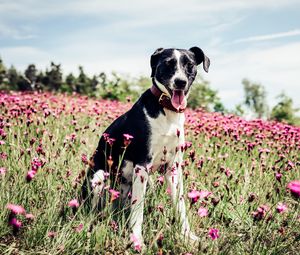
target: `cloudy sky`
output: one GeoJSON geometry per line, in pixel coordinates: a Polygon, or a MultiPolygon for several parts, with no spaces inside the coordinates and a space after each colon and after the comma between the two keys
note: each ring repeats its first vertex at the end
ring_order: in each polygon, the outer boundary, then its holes
{"type": "Polygon", "coordinates": [[[79,64],[84,66],[87,73],[92,74],[112,70],[134,76],[150,74],[149,57],[157,47],[167,47],[188,48],[192,46],[200,46],[211,60],[210,72],[205,75],[200,67],[200,72],[218,92],[226,106],[231,108],[242,100],[243,91],[241,81],[244,77],[262,83],[266,88],[270,105],[276,102],[275,96],[284,91],[293,98],[296,105],[300,107],[300,0],[294,0],[188,0],[184,1],[174,0],[170,1],[158,0],[116,0],[112,1],[74,0],[54,0],[50,1],[30,0],[0,0],[0,55],[7,66],[14,65],[23,71],[29,63],[35,63],[39,69],[45,69],[51,61],[61,63],[65,74],[76,71],[79,64]]]}

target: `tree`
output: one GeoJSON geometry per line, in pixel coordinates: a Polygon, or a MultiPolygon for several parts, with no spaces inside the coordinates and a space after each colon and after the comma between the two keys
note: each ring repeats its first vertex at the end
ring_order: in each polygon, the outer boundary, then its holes
{"type": "Polygon", "coordinates": [[[1,58],[0,56],[0,84],[1,86],[4,82],[6,77],[6,67],[5,67],[1,58]]]}
{"type": "Polygon", "coordinates": [[[274,120],[278,121],[280,122],[285,121],[289,124],[297,124],[295,123],[299,122],[299,118],[297,118],[295,114],[300,110],[293,107],[293,103],[292,99],[283,93],[282,93],[276,97],[281,100],[273,107],[273,108],[271,112],[271,119],[274,120]]]}
{"type": "Polygon", "coordinates": [[[245,100],[244,102],[245,106],[249,108],[256,116],[256,117],[261,118],[267,115],[268,111],[268,108],[266,102],[266,93],[264,88],[261,84],[257,83],[253,83],[246,79],[245,79],[241,82],[244,86],[245,100]]]}
{"type": "Polygon", "coordinates": [[[63,87],[63,91],[66,92],[75,92],[76,90],[76,77],[71,73],[69,73],[66,77],[65,82],[63,87]]]}
{"type": "Polygon", "coordinates": [[[24,73],[25,77],[25,79],[27,79],[32,89],[35,89],[36,85],[37,75],[37,70],[34,64],[30,64],[27,68],[24,73]]]}
{"type": "Polygon", "coordinates": [[[210,83],[202,78],[203,77],[198,76],[191,88],[188,102],[188,106],[194,109],[198,107],[200,107],[208,111],[213,111],[211,110],[224,112],[225,108],[221,102],[220,99],[217,94],[217,91],[210,88],[209,84],[210,83]]]}
{"type": "Polygon", "coordinates": [[[17,90],[18,88],[19,75],[17,71],[14,66],[11,66],[7,71],[8,84],[8,88],[13,90],[17,90]]]}
{"type": "Polygon", "coordinates": [[[88,95],[91,91],[90,78],[85,74],[82,66],[79,66],[79,75],[77,79],[76,86],[76,92],[79,93],[88,95]]]}
{"type": "Polygon", "coordinates": [[[50,90],[54,90],[58,91],[60,88],[62,84],[62,78],[61,65],[59,64],[57,65],[52,62],[51,63],[51,69],[50,71],[46,70],[46,74],[44,78],[43,82],[50,90]]]}

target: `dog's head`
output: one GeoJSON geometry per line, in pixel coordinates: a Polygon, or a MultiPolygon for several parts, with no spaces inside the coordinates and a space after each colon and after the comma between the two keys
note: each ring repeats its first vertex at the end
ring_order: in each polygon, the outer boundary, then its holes
{"type": "Polygon", "coordinates": [[[169,95],[171,99],[172,105],[177,109],[186,107],[187,101],[186,99],[188,95],[191,86],[196,76],[197,72],[197,65],[203,63],[203,68],[207,73],[210,65],[210,60],[203,52],[199,47],[193,47],[188,50],[180,49],[166,49],[160,48],[155,51],[151,57],[150,63],[152,70],[151,76],[153,80],[160,90],[169,95]]]}

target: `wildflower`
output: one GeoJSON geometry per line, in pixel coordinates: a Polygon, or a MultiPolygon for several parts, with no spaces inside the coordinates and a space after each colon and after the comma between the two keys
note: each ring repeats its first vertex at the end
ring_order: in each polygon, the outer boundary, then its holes
{"type": "Polygon", "coordinates": [[[75,232],[79,232],[78,233],[82,231],[83,227],[83,224],[81,223],[76,227],[74,228],[75,232]]]}
{"type": "Polygon", "coordinates": [[[22,206],[14,204],[8,204],[7,206],[7,210],[8,208],[11,212],[11,213],[15,215],[20,214],[25,214],[25,210],[22,206]]]}
{"type": "Polygon", "coordinates": [[[124,144],[125,148],[130,144],[132,139],[133,139],[133,136],[128,134],[123,134],[124,140],[124,144]]]}
{"type": "Polygon", "coordinates": [[[28,171],[26,176],[26,180],[29,182],[33,179],[37,172],[33,170],[29,170],[31,171],[28,171]]]}
{"type": "Polygon", "coordinates": [[[86,156],[86,154],[82,154],[81,159],[84,164],[88,164],[87,154],[86,156]]]}
{"type": "Polygon", "coordinates": [[[6,168],[2,167],[0,169],[0,175],[5,175],[6,171],[6,168]]]}
{"type": "Polygon", "coordinates": [[[280,173],[275,173],[275,176],[276,180],[280,182],[282,177],[282,174],[280,173]]]}
{"type": "Polygon", "coordinates": [[[49,238],[54,238],[57,234],[57,232],[51,231],[49,231],[47,235],[49,238]]]}
{"type": "Polygon", "coordinates": [[[192,191],[188,193],[188,197],[191,198],[192,202],[193,203],[195,203],[200,199],[206,198],[213,193],[210,192],[208,191],[203,190],[205,191],[201,191],[193,190],[192,191]]]}
{"type": "Polygon", "coordinates": [[[79,203],[77,199],[71,199],[73,200],[69,201],[68,206],[72,208],[78,208],[79,207],[79,203]]]}
{"type": "Polygon", "coordinates": [[[198,210],[198,215],[201,217],[206,217],[208,214],[208,210],[205,208],[204,207],[200,207],[198,210]]]}
{"type": "Polygon", "coordinates": [[[265,205],[262,205],[258,207],[256,211],[252,212],[252,214],[255,220],[260,220],[264,218],[269,210],[269,207],[265,205]]]}
{"type": "Polygon", "coordinates": [[[107,165],[108,163],[109,168],[111,168],[113,164],[113,161],[112,156],[109,156],[107,160],[107,165]]]}
{"type": "Polygon", "coordinates": [[[14,217],[9,220],[9,225],[11,225],[13,229],[13,233],[16,234],[18,232],[22,225],[22,222],[14,217]]]}
{"type": "Polygon", "coordinates": [[[213,240],[217,239],[218,237],[219,239],[219,230],[214,228],[211,228],[208,233],[209,237],[213,240]]]}
{"type": "Polygon", "coordinates": [[[140,240],[133,234],[132,233],[130,238],[131,242],[133,242],[134,248],[134,250],[135,250],[139,252],[141,251],[142,245],[140,240]]]}
{"type": "Polygon", "coordinates": [[[25,214],[25,218],[29,220],[33,220],[35,218],[33,214],[29,213],[27,214],[25,214]]]}
{"type": "Polygon", "coordinates": [[[120,194],[121,193],[115,190],[111,189],[109,191],[111,194],[111,202],[115,200],[119,197],[120,194]]]}
{"type": "Polygon", "coordinates": [[[287,186],[287,187],[290,191],[292,194],[293,195],[296,197],[300,197],[300,181],[298,180],[293,180],[295,181],[291,181],[287,186]]]}
{"type": "Polygon", "coordinates": [[[233,174],[232,173],[228,167],[225,171],[225,175],[228,177],[229,177],[233,174]]]}
{"type": "Polygon", "coordinates": [[[278,213],[283,213],[288,210],[287,205],[284,204],[280,202],[277,206],[276,209],[278,213]]]}
{"type": "Polygon", "coordinates": [[[164,182],[164,176],[159,176],[157,179],[157,180],[161,186],[164,182]]]}

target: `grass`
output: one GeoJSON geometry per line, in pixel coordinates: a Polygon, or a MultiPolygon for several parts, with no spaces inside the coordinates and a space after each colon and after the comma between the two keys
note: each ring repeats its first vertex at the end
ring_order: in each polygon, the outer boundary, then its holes
{"type": "MultiPolygon", "coordinates": [[[[199,254],[298,254],[300,242],[299,198],[293,197],[285,186],[291,181],[300,179],[299,164],[300,128],[277,123],[257,121],[246,121],[237,117],[189,110],[186,113],[186,140],[192,143],[185,151],[184,180],[186,203],[192,230],[200,237],[199,243],[193,244],[184,241],[180,235],[179,225],[172,208],[166,185],[159,185],[157,181],[159,173],[154,173],[152,177],[154,185],[148,189],[146,196],[143,232],[145,243],[143,254],[182,254],[186,253],[199,254]],[[211,191],[212,195],[193,204],[189,200],[186,194],[193,189],[211,191]],[[265,211],[261,217],[254,217],[253,213],[262,205],[267,205],[269,209],[265,211]],[[220,237],[214,240],[209,237],[208,232],[210,228],[218,228],[220,237]],[[207,208],[209,213],[208,217],[199,217],[197,211],[200,206],[207,208]],[[279,214],[276,208],[279,202],[286,204],[289,210],[279,214]],[[279,182],[275,177],[275,173],[283,174],[279,182]]],[[[109,201],[103,212],[90,212],[81,204],[75,212],[68,205],[69,201],[79,196],[83,173],[88,169],[84,159],[85,155],[89,158],[93,154],[102,133],[112,120],[127,110],[131,105],[115,102],[94,100],[84,97],[47,94],[31,94],[13,93],[9,94],[2,92],[0,98],[0,138],[3,142],[0,146],[0,166],[6,169],[5,174],[0,174],[0,254],[136,254],[130,243],[129,231],[127,227],[126,208],[112,214],[112,205],[109,201]],[[23,214],[17,216],[22,223],[20,230],[14,234],[11,227],[8,223],[9,211],[6,207],[10,203],[24,206],[26,212],[35,215],[33,220],[27,220],[23,214]],[[36,158],[44,163],[31,181],[26,181],[26,174],[32,167],[32,160],[36,158]]]]}

